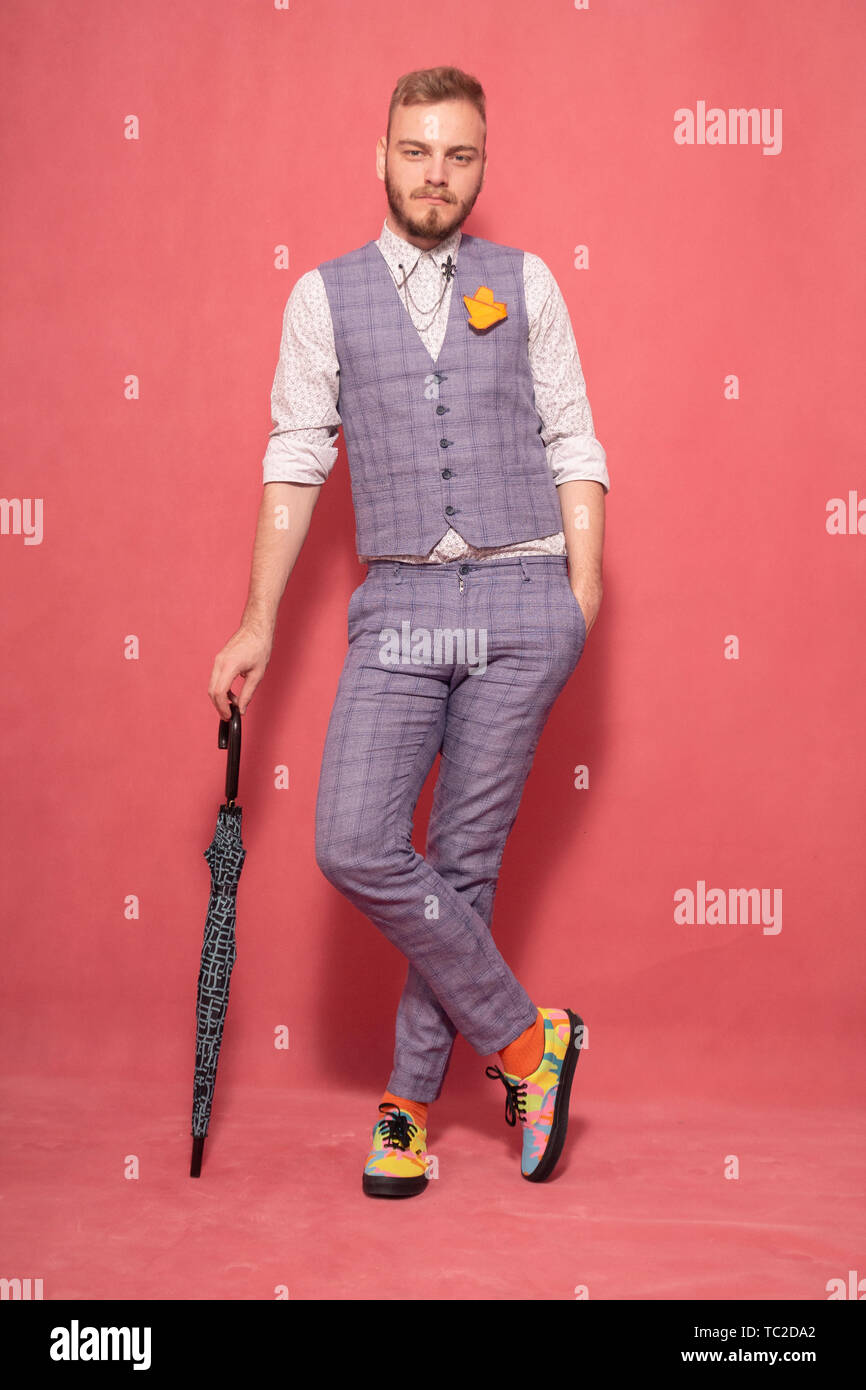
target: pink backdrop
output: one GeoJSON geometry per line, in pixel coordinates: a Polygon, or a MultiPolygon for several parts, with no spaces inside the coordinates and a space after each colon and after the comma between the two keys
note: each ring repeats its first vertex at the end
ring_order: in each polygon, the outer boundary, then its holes
{"type": "MultiPolygon", "coordinates": [[[[602,612],[542,738],[504,861],[493,925],[498,946],[536,1001],[577,1008],[589,1025],[581,1095],[678,1105],[679,1100],[862,1104],[866,474],[862,451],[864,342],[863,7],[853,3],[638,3],[452,3],[413,17],[391,1],[292,0],[289,9],[223,0],[43,7],[7,0],[0,15],[9,82],[3,101],[3,496],[43,502],[41,542],[3,533],[5,916],[2,1053],[8,1078],[160,1084],[184,1150],[192,1097],[195,988],[209,881],[205,860],[226,773],[207,687],[214,655],[235,629],[244,605],[283,304],[301,273],[378,235],[386,207],[373,156],[394,82],[409,68],[452,62],[479,76],[488,98],[488,181],[464,230],[539,253],[565,292],[610,476],[602,612]],[[782,111],[781,149],[674,142],[675,111],[700,104],[782,111]],[[677,923],[673,894],[699,885],[781,891],[782,927],[677,923]],[[861,534],[830,534],[828,503],[862,497],[861,534]]],[[[353,1086],[372,1110],[387,1080],[405,959],[323,879],[314,859],[314,806],[326,725],[346,646],[346,601],[365,571],[357,563],[343,443],[282,605],[271,664],[244,720],[239,795],[247,857],[238,897],[238,951],[214,1110],[228,1115],[242,1087],[353,1086]],[[280,1024],[291,1033],[287,1052],[272,1045],[280,1024]]],[[[459,1037],[445,1092],[483,1092],[481,1061],[459,1037]]],[[[436,763],[419,805],[415,841],[422,851],[436,763]]]]}

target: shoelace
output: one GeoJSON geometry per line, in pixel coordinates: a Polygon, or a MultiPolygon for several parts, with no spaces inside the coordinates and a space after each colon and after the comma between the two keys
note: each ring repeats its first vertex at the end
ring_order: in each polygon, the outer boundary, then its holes
{"type": "Polygon", "coordinates": [[[499,1068],[488,1066],[485,1071],[488,1077],[501,1079],[506,1089],[505,1116],[507,1123],[513,1127],[518,1119],[523,1123],[527,1122],[525,1110],[527,1085],[525,1079],[516,1083],[510,1082],[499,1068]]]}
{"type": "Polygon", "coordinates": [[[390,1110],[394,1113],[388,1114],[379,1122],[377,1127],[384,1136],[384,1145],[402,1149],[408,1149],[412,1138],[417,1131],[417,1126],[409,1120],[408,1116],[391,1102],[384,1102],[379,1105],[380,1112],[390,1110]]]}

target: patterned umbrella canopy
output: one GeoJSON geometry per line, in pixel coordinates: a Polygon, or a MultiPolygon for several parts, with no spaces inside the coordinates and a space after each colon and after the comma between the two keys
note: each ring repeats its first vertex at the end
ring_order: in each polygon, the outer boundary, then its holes
{"type": "Polygon", "coordinates": [[[206,918],[197,992],[196,1019],[196,1053],[192,1121],[193,1145],[190,1176],[200,1176],[204,1142],[210,1119],[219,1055],[228,1003],[230,979],[236,956],[236,893],[246,852],[242,843],[242,808],[235,804],[240,753],[241,717],[234,701],[233,691],[228,694],[233,704],[231,720],[220,720],[219,747],[228,749],[225,804],[220,806],[213,840],[203,854],[211,870],[211,891],[206,918]]]}

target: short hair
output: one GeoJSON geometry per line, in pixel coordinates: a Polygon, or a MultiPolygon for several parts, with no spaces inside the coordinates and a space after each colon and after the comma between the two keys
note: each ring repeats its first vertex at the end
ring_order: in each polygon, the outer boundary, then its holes
{"type": "Polygon", "coordinates": [[[397,107],[420,104],[433,104],[448,100],[468,100],[478,111],[484,123],[486,144],[486,105],[484,91],[479,81],[473,76],[453,66],[438,66],[412,71],[403,75],[396,84],[389,104],[386,143],[390,142],[390,131],[393,114],[397,107]]]}

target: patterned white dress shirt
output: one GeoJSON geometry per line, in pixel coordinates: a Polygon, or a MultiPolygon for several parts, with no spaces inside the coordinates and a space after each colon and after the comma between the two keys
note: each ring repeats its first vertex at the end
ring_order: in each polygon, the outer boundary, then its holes
{"type": "MultiPolygon", "coordinates": [[[[300,276],[292,290],[284,310],[279,356],[271,393],[272,428],[263,462],[263,482],[284,481],[320,484],[326,481],[337,457],[339,375],[330,308],[322,276],[316,268],[300,276]]],[[[542,423],[541,436],[555,484],[580,479],[597,480],[608,493],[610,485],[605,451],[595,435],[582,369],[567,307],[554,276],[540,256],[524,251],[524,287],[529,328],[528,347],[537,410],[542,423]]],[[[442,273],[448,255],[456,262],[462,235],[460,228],[426,252],[392,232],[385,221],[377,245],[393,277],[398,293],[435,365],[446,331],[453,280],[442,273]]],[[[386,558],[422,564],[509,554],[567,554],[564,532],[498,547],[473,547],[451,527],[427,555],[358,556],[360,561],[386,558]]]]}

